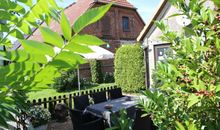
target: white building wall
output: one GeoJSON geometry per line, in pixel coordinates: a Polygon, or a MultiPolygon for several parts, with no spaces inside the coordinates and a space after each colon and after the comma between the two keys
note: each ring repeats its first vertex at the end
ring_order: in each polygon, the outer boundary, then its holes
{"type": "MultiPolygon", "coordinates": [[[[152,79],[152,75],[155,68],[155,62],[156,62],[154,49],[155,45],[160,45],[167,44],[167,42],[165,42],[161,41],[159,37],[163,34],[162,33],[159,29],[154,26],[153,25],[144,39],[144,46],[148,46],[148,53],[149,59],[148,57],[149,69],[149,74],[150,84],[151,86],[153,82],[152,79]]],[[[167,3],[167,7],[164,8],[163,12],[161,12],[161,16],[158,17],[160,17],[169,25],[170,29],[176,31],[180,31],[182,27],[177,22],[175,17],[167,19],[167,18],[173,14],[178,12],[178,11],[175,7],[171,6],[171,8],[167,3]]]]}

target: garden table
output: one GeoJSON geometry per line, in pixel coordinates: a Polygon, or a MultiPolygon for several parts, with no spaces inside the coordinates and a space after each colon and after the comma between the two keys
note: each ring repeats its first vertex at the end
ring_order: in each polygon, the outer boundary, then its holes
{"type": "Polygon", "coordinates": [[[111,127],[111,113],[118,114],[119,111],[123,109],[126,109],[128,117],[132,118],[133,120],[135,117],[135,108],[138,102],[137,98],[128,96],[127,96],[112,100],[108,100],[108,101],[96,104],[89,106],[86,108],[86,112],[90,113],[96,116],[104,118],[111,127]],[[106,106],[112,106],[112,108],[106,108],[106,106]]]}

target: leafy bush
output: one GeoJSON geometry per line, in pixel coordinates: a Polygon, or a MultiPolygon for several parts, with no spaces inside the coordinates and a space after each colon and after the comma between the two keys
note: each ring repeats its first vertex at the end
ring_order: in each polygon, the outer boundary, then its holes
{"type": "MultiPolygon", "coordinates": [[[[182,0],[169,1],[180,11],[178,15],[185,15],[192,23],[188,26],[184,27],[178,32],[172,30],[162,21],[156,22],[157,27],[161,30],[163,34],[161,37],[163,41],[171,43],[171,47],[175,53],[162,62],[158,62],[154,75],[157,80],[156,86],[159,91],[155,92],[147,91],[143,94],[147,97],[147,101],[142,102],[143,107],[148,113],[152,115],[154,123],[161,129],[174,129],[183,130],[188,129],[197,130],[216,130],[220,129],[220,75],[220,56],[220,31],[220,10],[212,9],[205,5],[204,6],[204,1],[198,0],[192,0],[188,3],[182,0]]],[[[216,0],[215,2],[220,3],[220,1],[216,0]]],[[[178,16],[176,14],[172,16],[178,16]]]]}
{"type": "Polygon", "coordinates": [[[97,60],[94,60],[90,61],[90,66],[92,78],[92,82],[97,83],[102,83],[103,81],[103,76],[101,68],[101,62],[97,60]]]}
{"type": "Polygon", "coordinates": [[[99,84],[98,87],[100,88],[104,88],[116,86],[116,84],[114,83],[102,83],[104,84],[99,84]]]}
{"type": "Polygon", "coordinates": [[[34,127],[37,127],[41,125],[47,124],[49,120],[51,117],[51,116],[50,112],[46,109],[45,109],[40,106],[34,106],[33,108],[32,106],[28,112],[28,117],[29,117],[31,122],[34,127]]]}
{"type": "Polygon", "coordinates": [[[114,83],[115,82],[114,75],[113,73],[107,72],[104,74],[103,81],[105,83],[114,83]]]}
{"type": "Polygon", "coordinates": [[[43,0],[38,0],[32,3],[32,0],[1,0],[0,3],[1,16],[1,21],[8,24],[1,24],[0,33],[4,33],[4,35],[0,37],[1,46],[5,46],[6,48],[10,48],[14,45],[11,42],[11,37],[18,39],[23,49],[15,50],[11,49],[0,53],[0,58],[11,63],[0,67],[0,116],[0,127],[8,128],[8,121],[15,121],[14,116],[19,114],[17,108],[25,110],[25,102],[26,102],[18,92],[21,91],[26,91],[38,90],[49,87],[50,85],[54,83],[54,79],[61,76],[60,72],[75,68],[80,64],[86,63],[85,59],[78,53],[90,53],[93,51],[87,46],[92,45],[100,46],[106,43],[95,36],[82,34],[82,30],[87,26],[92,24],[101,19],[110,8],[112,4],[108,4],[103,6],[90,9],[83,14],[71,25],[61,8],[57,5],[55,0],[51,0],[47,1],[43,0]],[[59,21],[62,34],[58,33],[43,25],[47,24],[49,25],[52,19],[52,16],[59,21]],[[42,37],[42,41],[29,40],[24,37],[26,35],[32,35],[33,32],[31,28],[39,29],[42,37]],[[39,21],[45,22],[45,24],[39,25],[39,21]],[[64,40],[61,35],[64,35],[65,41],[64,40]]]}
{"type": "Polygon", "coordinates": [[[128,117],[127,115],[127,111],[124,109],[123,109],[119,111],[119,115],[117,114],[113,114],[111,118],[112,118],[112,127],[105,130],[132,130],[132,128],[134,120],[128,117]]]}
{"type": "Polygon", "coordinates": [[[115,62],[114,60],[115,68],[115,79],[116,83],[120,88],[121,86],[123,90],[129,92],[136,92],[145,87],[145,75],[144,58],[144,54],[143,50],[138,43],[135,45],[127,45],[120,47],[117,51],[115,55],[115,62]]]}
{"type": "MultiPolygon", "coordinates": [[[[72,90],[78,87],[78,82],[77,71],[75,70],[69,70],[71,71],[64,72],[63,71],[62,76],[56,79],[56,83],[52,86],[59,92],[63,92],[72,90]]],[[[81,86],[83,85],[82,83],[81,86]]]]}

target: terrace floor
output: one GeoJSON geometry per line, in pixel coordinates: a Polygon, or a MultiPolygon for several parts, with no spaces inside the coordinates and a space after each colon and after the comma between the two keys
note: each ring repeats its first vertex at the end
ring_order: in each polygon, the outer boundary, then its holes
{"type": "Polygon", "coordinates": [[[48,126],[47,130],[73,130],[73,128],[72,123],[70,118],[67,118],[69,119],[65,122],[59,122],[51,121],[48,125],[48,126]]]}

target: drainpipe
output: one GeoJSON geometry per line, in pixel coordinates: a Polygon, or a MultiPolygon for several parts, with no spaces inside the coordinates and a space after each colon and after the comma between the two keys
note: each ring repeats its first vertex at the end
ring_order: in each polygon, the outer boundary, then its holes
{"type": "Polygon", "coordinates": [[[144,55],[145,67],[146,71],[145,76],[145,83],[148,89],[149,87],[150,89],[150,78],[149,65],[149,61],[148,48],[150,47],[146,46],[148,47],[144,48],[144,55]]]}

